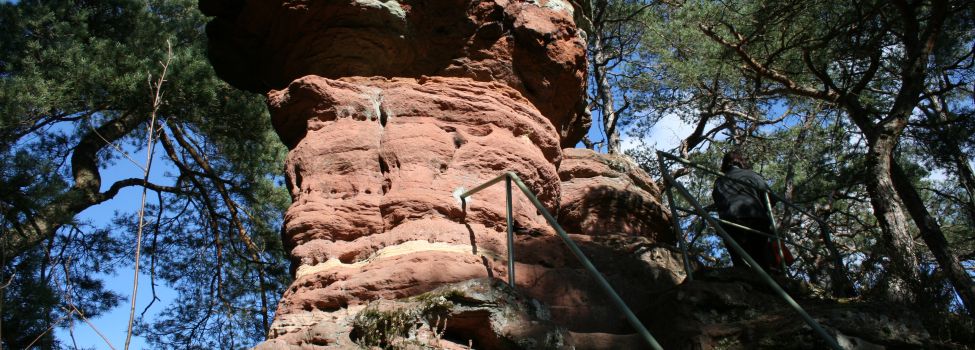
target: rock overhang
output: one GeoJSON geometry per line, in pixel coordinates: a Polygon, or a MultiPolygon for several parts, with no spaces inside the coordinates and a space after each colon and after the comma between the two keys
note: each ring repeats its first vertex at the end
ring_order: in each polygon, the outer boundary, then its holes
{"type": "Polygon", "coordinates": [[[497,0],[489,1],[455,0],[440,1],[420,0],[265,1],[230,0],[200,0],[200,7],[206,15],[215,16],[207,26],[210,59],[219,77],[239,88],[260,93],[284,89],[294,80],[311,74],[332,79],[354,76],[409,77],[438,76],[464,77],[480,81],[497,81],[512,87],[532,102],[559,130],[563,147],[573,147],[589,128],[590,118],[584,105],[586,60],[583,36],[576,28],[573,17],[581,11],[562,0],[522,1],[497,0]]]}

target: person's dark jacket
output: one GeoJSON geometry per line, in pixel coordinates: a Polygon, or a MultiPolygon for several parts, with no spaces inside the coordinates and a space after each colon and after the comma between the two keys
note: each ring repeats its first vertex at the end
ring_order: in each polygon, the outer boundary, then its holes
{"type": "Polygon", "coordinates": [[[727,219],[768,218],[765,200],[765,194],[761,191],[756,189],[766,190],[770,189],[765,179],[753,171],[736,167],[732,167],[725,175],[729,178],[719,177],[715,183],[713,193],[714,206],[717,210],[720,218],[727,219]],[[753,185],[749,186],[730,179],[736,180],[753,185]]]}

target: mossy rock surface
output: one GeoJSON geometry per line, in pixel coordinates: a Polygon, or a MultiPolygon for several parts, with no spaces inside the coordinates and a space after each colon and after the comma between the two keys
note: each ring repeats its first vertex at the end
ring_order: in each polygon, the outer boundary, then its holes
{"type": "Polygon", "coordinates": [[[379,300],[372,302],[357,314],[353,322],[352,338],[363,348],[408,349],[453,348],[457,346],[470,346],[487,349],[556,349],[567,348],[568,332],[552,323],[548,309],[537,301],[515,291],[501,281],[493,279],[474,279],[445,286],[423,294],[398,300],[379,300]]]}

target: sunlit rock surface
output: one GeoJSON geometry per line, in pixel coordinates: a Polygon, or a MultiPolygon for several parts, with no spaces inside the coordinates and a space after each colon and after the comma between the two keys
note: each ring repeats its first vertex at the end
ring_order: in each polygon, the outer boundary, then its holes
{"type": "Polygon", "coordinates": [[[206,15],[216,16],[207,27],[210,57],[219,76],[237,87],[261,93],[274,89],[283,89],[299,78],[310,75],[332,78],[355,76],[409,77],[434,76],[461,77],[479,81],[499,82],[515,89],[531,102],[558,129],[563,147],[573,147],[588,129],[589,122],[583,103],[586,64],[584,43],[573,21],[574,8],[568,0],[522,1],[418,0],[276,1],[200,0],[200,6],[206,15]]]}
{"type": "Polygon", "coordinates": [[[627,157],[600,154],[588,149],[564,149],[563,160],[558,170],[562,185],[562,193],[559,212],[559,220],[563,227],[570,231],[590,235],[618,234],[644,236],[658,242],[675,243],[671,230],[668,211],[661,203],[660,191],[653,180],[627,157]]]}
{"type": "MultiPolygon", "coordinates": [[[[290,150],[284,172],[294,202],[285,215],[282,237],[291,256],[294,280],[281,299],[264,348],[344,348],[365,339],[355,324],[375,306],[387,310],[417,302],[416,298],[448,285],[465,294],[508,282],[504,185],[492,186],[462,203],[457,194],[509,171],[517,173],[551,213],[561,216],[560,221],[635,311],[649,306],[648,296],[675,286],[684,278],[656,187],[642,171],[617,159],[564,148],[574,146],[588,128],[589,119],[582,106],[586,66],[583,41],[573,21],[573,6],[563,1],[262,1],[200,0],[201,10],[215,18],[208,26],[211,60],[219,75],[235,86],[267,94],[273,125],[290,150]]],[[[443,314],[448,324],[468,324],[469,330],[450,333],[483,344],[522,344],[511,348],[607,348],[631,347],[636,339],[620,314],[525,196],[516,191],[513,209],[515,223],[515,288],[492,291],[518,300],[516,310],[530,307],[546,312],[513,313],[496,309],[443,314]],[[537,332],[529,330],[540,322],[546,324],[537,332]]],[[[439,338],[414,334],[415,340],[431,344],[439,338]]]]}

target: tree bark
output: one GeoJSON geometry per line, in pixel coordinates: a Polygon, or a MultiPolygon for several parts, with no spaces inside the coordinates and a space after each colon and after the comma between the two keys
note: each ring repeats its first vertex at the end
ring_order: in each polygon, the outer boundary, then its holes
{"type": "Polygon", "coordinates": [[[620,151],[620,138],[616,130],[617,116],[614,105],[615,103],[610,83],[607,76],[607,67],[608,59],[603,49],[605,45],[602,30],[602,24],[597,29],[593,34],[595,43],[592,48],[593,60],[593,74],[596,87],[597,98],[599,101],[600,112],[604,131],[606,139],[607,152],[611,154],[618,154],[620,151]]]}
{"type": "Polygon", "coordinates": [[[891,276],[889,294],[892,299],[908,302],[913,302],[916,298],[917,284],[920,279],[920,271],[914,241],[909,229],[909,224],[892,178],[893,150],[896,143],[897,137],[888,133],[868,137],[869,149],[866,162],[869,176],[866,185],[872,206],[883,236],[883,243],[890,261],[889,271],[891,276]]]}
{"type": "Polygon", "coordinates": [[[142,185],[142,179],[129,179],[116,182],[106,192],[100,192],[101,184],[97,153],[109,143],[118,140],[142,123],[145,119],[133,113],[123,113],[120,117],[105,123],[84,135],[72,151],[71,162],[74,183],[71,188],[60,195],[48,205],[35,212],[25,208],[14,208],[27,217],[26,222],[18,226],[22,229],[4,235],[2,253],[7,260],[19,255],[43,241],[52,237],[59,228],[73,220],[76,215],[88,208],[113,198],[122,187],[142,185]]]}
{"type": "Polygon", "coordinates": [[[930,250],[949,281],[955,289],[971,317],[975,318],[975,284],[962,265],[956,255],[951,252],[946,239],[940,227],[935,219],[926,208],[923,201],[917,191],[899,165],[894,162],[893,166],[894,176],[894,184],[916,224],[920,229],[922,238],[930,250]]]}

